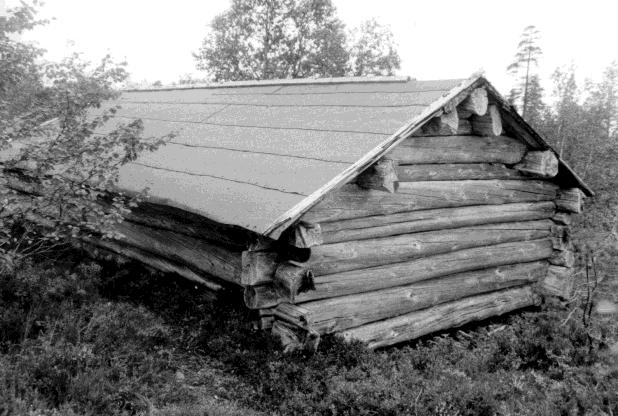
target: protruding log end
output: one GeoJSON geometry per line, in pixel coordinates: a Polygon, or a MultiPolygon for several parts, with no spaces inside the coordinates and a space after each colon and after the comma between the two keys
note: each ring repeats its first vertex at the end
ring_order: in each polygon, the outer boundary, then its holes
{"type": "Polygon", "coordinates": [[[468,118],[473,115],[482,116],[486,114],[488,107],[488,100],[487,91],[483,88],[477,88],[471,92],[469,96],[458,106],[457,110],[459,113],[459,117],[464,119],[468,118]]]}
{"type": "Polygon", "coordinates": [[[563,189],[559,191],[558,196],[555,202],[557,209],[569,212],[576,213],[582,213],[583,209],[583,202],[584,196],[582,191],[578,188],[572,188],[568,189],[563,189]]]}
{"type": "Polygon", "coordinates": [[[398,180],[394,161],[390,159],[381,159],[358,176],[356,183],[359,186],[366,189],[372,189],[386,191],[392,193],[396,192],[398,180]]]}
{"type": "Polygon", "coordinates": [[[501,115],[497,106],[492,104],[488,106],[487,114],[480,116],[472,116],[470,119],[473,133],[482,136],[497,136],[501,135],[503,131],[501,115]]]}
{"type": "Polygon", "coordinates": [[[272,327],[272,334],[280,339],[284,352],[287,353],[299,350],[312,351],[316,351],[320,341],[320,335],[316,332],[298,328],[284,322],[276,320],[272,327]]]}
{"type": "Polygon", "coordinates": [[[288,293],[291,295],[292,299],[298,294],[306,291],[315,289],[314,282],[314,277],[311,271],[299,266],[289,263],[282,263],[277,268],[275,274],[275,283],[283,288],[288,293]]]}
{"type": "Polygon", "coordinates": [[[241,257],[241,262],[242,266],[241,271],[241,285],[251,286],[271,282],[274,275],[277,264],[276,262],[278,255],[278,253],[270,251],[243,251],[241,257]]]}
{"type": "Polygon", "coordinates": [[[290,228],[290,231],[285,232],[283,236],[287,243],[298,248],[308,248],[323,244],[321,229],[319,224],[305,222],[301,222],[290,228]]]}
{"type": "Polygon", "coordinates": [[[550,150],[544,151],[530,151],[526,154],[521,162],[515,166],[515,168],[527,174],[544,178],[550,178],[554,177],[558,174],[559,166],[559,162],[554,152],[550,150]]]}
{"type": "Polygon", "coordinates": [[[571,298],[574,291],[574,275],[572,269],[568,267],[566,267],[551,265],[548,269],[547,275],[540,285],[541,290],[545,296],[555,296],[567,300],[571,298]]]}
{"type": "Polygon", "coordinates": [[[267,284],[266,285],[252,286],[245,287],[244,292],[244,301],[248,308],[253,309],[259,309],[276,307],[279,304],[283,302],[291,302],[292,300],[290,294],[284,292],[282,288],[267,284]]]}
{"type": "Polygon", "coordinates": [[[549,259],[550,264],[557,265],[555,266],[573,267],[575,262],[575,255],[572,250],[566,249],[568,250],[556,250],[553,254],[549,259]]]}
{"type": "Polygon", "coordinates": [[[569,225],[573,222],[572,221],[571,215],[565,212],[556,212],[552,218],[552,219],[556,224],[565,225],[569,225]]]}

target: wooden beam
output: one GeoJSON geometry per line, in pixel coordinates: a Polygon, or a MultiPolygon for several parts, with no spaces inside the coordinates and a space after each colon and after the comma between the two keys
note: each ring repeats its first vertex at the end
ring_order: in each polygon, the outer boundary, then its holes
{"type": "Polygon", "coordinates": [[[488,106],[487,113],[481,116],[472,116],[470,119],[473,133],[483,136],[499,136],[503,133],[502,121],[500,111],[497,106],[492,104],[488,106]]]}
{"type": "Polygon", "coordinates": [[[357,184],[362,188],[380,190],[390,192],[395,192],[398,179],[395,167],[395,162],[389,159],[381,159],[360,174],[356,181],[357,184]]]}
{"type": "Polygon", "coordinates": [[[518,170],[512,169],[500,163],[459,163],[457,164],[427,164],[399,165],[396,169],[398,180],[403,182],[426,181],[470,180],[509,179],[515,179],[524,180],[528,178],[518,170]]]}
{"type": "Polygon", "coordinates": [[[487,92],[485,88],[475,88],[470,94],[457,108],[458,113],[460,118],[466,119],[473,115],[481,116],[486,114],[488,107],[488,97],[487,92]]]}
{"type": "Polygon", "coordinates": [[[469,227],[432,231],[410,234],[404,234],[388,237],[329,244],[315,247],[308,262],[301,264],[307,269],[312,271],[315,276],[319,276],[401,262],[423,257],[450,252],[473,247],[486,246],[516,241],[527,241],[550,237],[551,230],[554,224],[551,220],[542,220],[496,224],[487,224],[469,227]]]}
{"type": "Polygon", "coordinates": [[[322,276],[316,276],[314,280],[315,290],[310,291],[299,294],[295,299],[297,303],[314,300],[365,292],[409,284],[420,281],[453,274],[517,263],[532,262],[549,258],[553,253],[552,242],[548,239],[530,241],[506,243],[489,246],[471,248],[409,261],[322,276]]]}
{"type": "Polygon", "coordinates": [[[547,262],[533,262],[486,269],[418,282],[410,285],[364,293],[309,302],[296,306],[280,305],[275,311],[283,316],[288,315],[322,334],[337,332],[350,328],[385,319],[448,302],[483,293],[491,292],[511,287],[534,283],[545,277],[548,266],[547,262]]]}
{"type": "Polygon", "coordinates": [[[425,135],[452,135],[457,133],[459,125],[459,117],[456,111],[451,111],[449,112],[445,112],[440,115],[433,118],[426,123],[422,128],[422,133],[425,135]]]}
{"type": "Polygon", "coordinates": [[[86,244],[104,249],[123,257],[135,260],[145,265],[165,273],[172,273],[197,283],[213,291],[219,291],[225,288],[222,284],[216,277],[203,273],[198,274],[188,267],[159,257],[153,256],[149,253],[134,247],[123,246],[119,241],[103,240],[91,238],[84,240],[86,244]]]}
{"type": "Polygon", "coordinates": [[[244,286],[249,286],[272,282],[277,266],[278,253],[270,251],[247,251],[242,251],[241,259],[242,267],[240,283],[244,286]]]}
{"type": "Polygon", "coordinates": [[[521,162],[514,166],[514,168],[522,172],[535,176],[545,178],[553,178],[558,174],[559,164],[558,159],[552,150],[546,150],[544,151],[528,151],[521,162]]]}
{"type": "Polygon", "coordinates": [[[547,296],[555,296],[564,299],[569,299],[572,297],[574,289],[574,276],[572,268],[551,265],[548,269],[547,275],[540,283],[540,289],[543,294],[547,296]]]}
{"type": "Polygon", "coordinates": [[[480,205],[550,201],[555,199],[558,187],[550,182],[531,180],[522,181],[516,180],[474,180],[470,181],[437,181],[415,182],[400,182],[398,192],[394,194],[372,190],[364,190],[354,185],[348,185],[326,196],[324,200],[315,206],[303,216],[304,220],[317,223],[372,216],[431,209],[480,205]]]}
{"type": "Polygon", "coordinates": [[[346,241],[359,240],[435,230],[441,230],[485,224],[490,224],[547,219],[553,216],[555,206],[553,202],[538,202],[536,203],[522,203],[495,205],[486,205],[457,208],[451,208],[417,211],[394,214],[383,216],[374,216],[355,219],[322,223],[324,245],[346,241]]]}
{"type": "Polygon", "coordinates": [[[470,322],[481,320],[496,316],[529,306],[539,304],[540,300],[529,285],[521,288],[509,289],[471,297],[451,302],[377,322],[344,331],[342,335],[349,340],[355,339],[366,342],[369,348],[373,349],[387,346],[417,338],[437,331],[459,327],[470,322]]]}
{"type": "Polygon", "coordinates": [[[584,196],[582,191],[578,188],[571,188],[569,189],[561,189],[558,193],[556,201],[555,200],[557,209],[568,212],[577,213],[583,213],[583,202],[584,196]]]}
{"type": "Polygon", "coordinates": [[[520,162],[527,150],[527,146],[519,140],[504,136],[495,135],[490,137],[468,136],[411,137],[403,141],[386,156],[396,161],[399,165],[414,164],[449,163],[497,163],[514,164],[520,162]]]}

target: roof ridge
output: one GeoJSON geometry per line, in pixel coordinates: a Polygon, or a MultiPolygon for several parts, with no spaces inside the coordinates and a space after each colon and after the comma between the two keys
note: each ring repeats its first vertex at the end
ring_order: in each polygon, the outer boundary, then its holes
{"type": "Polygon", "coordinates": [[[235,88],[262,86],[312,85],[347,84],[370,83],[404,83],[415,79],[408,76],[363,76],[361,77],[343,77],[321,78],[307,78],[285,79],[234,81],[216,83],[205,83],[186,85],[173,85],[157,87],[135,88],[129,88],[121,90],[124,92],[138,92],[179,90],[202,89],[235,88]]]}

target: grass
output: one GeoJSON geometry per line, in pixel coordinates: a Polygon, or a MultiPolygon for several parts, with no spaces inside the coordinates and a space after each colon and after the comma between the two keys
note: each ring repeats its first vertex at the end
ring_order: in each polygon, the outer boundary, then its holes
{"type": "MultiPolygon", "coordinates": [[[[324,339],[317,353],[282,354],[276,338],[253,328],[250,314],[231,293],[215,300],[206,292],[188,282],[146,272],[137,267],[85,262],[77,255],[59,262],[23,265],[16,274],[0,276],[0,414],[49,415],[457,415],[618,415],[618,352],[616,315],[602,314],[604,308],[593,308],[591,321],[584,320],[581,298],[565,307],[550,305],[429,337],[393,348],[370,353],[359,343],[348,344],[334,337],[324,339]]],[[[616,300],[618,282],[608,279],[598,289],[597,304],[616,300]]],[[[580,274],[580,292],[586,288],[580,274]]]]}

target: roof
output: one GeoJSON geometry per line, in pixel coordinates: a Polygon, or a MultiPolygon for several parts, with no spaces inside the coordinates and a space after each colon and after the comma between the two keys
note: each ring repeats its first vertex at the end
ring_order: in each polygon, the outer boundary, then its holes
{"type": "MultiPolygon", "coordinates": [[[[121,169],[119,188],[129,192],[139,192],[148,187],[151,200],[198,214],[220,223],[238,226],[275,238],[328,192],[347,182],[431,118],[482,83],[488,83],[481,77],[477,76],[466,80],[419,81],[402,77],[346,78],[230,83],[203,87],[171,88],[125,91],[117,103],[123,106],[116,115],[117,123],[139,118],[145,123],[144,136],[161,136],[173,132],[176,136],[157,151],[146,154],[121,169]]],[[[531,132],[538,147],[548,147],[536,133],[531,132]]]]}

